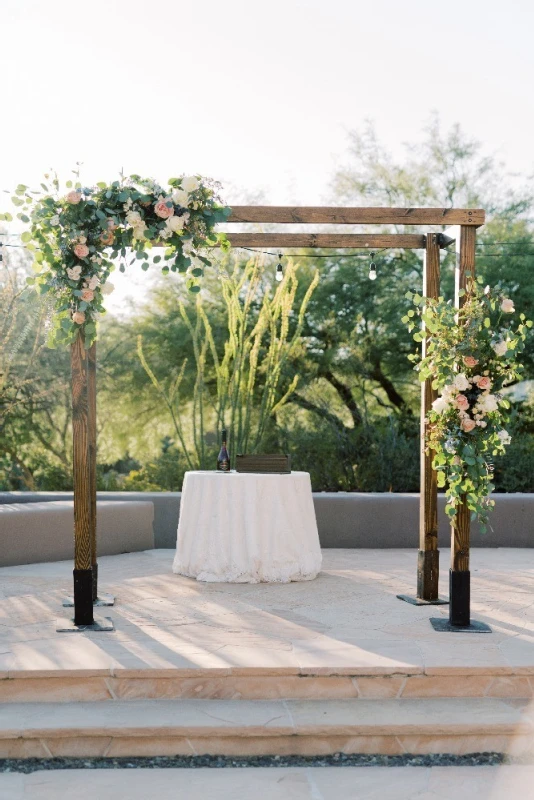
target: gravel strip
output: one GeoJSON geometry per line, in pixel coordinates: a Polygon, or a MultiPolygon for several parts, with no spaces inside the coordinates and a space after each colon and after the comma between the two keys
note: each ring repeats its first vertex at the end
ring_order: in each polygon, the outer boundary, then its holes
{"type": "Polygon", "coordinates": [[[442,754],[390,756],[380,755],[348,755],[339,753],[328,756],[317,757],[309,756],[268,756],[235,758],[220,756],[197,756],[113,758],[56,758],[0,759],[0,773],[18,772],[23,773],[31,773],[40,770],[89,769],[143,769],[166,768],[223,768],[286,767],[392,767],[401,766],[424,767],[447,766],[496,766],[507,762],[506,756],[499,753],[486,752],[464,755],[442,754]]]}

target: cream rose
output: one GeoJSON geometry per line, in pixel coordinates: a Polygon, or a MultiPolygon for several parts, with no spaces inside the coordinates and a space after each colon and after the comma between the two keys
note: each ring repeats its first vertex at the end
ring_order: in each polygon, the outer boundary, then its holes
{"type": "Polygon", "coordinates": [[[486,428],[488,423],[482,420],[477,420],[476,425],[482,428],[486,428]]]}
{"type": "Polygon", "coordinates": [[[492,348],[498,357],[505,355],[508,349],[508,345],[506,341],[501,340],[493,344],[492,343],[492,348]]]}
{"type": "Polygon", "coordinates": [[[465,365],[466,367],[472,368],[476,366],[479,363],[477,359],[476,359],[472,356],[466,356],[462,358],[465,365]]]}
{"type": "Polygon", "coordinates": [[[157,216],[163,219],[167,219],[174,215],[174,209],[171,203],[170,207],[167,203],[172,202],[161,196],[160,196],[158,200],[154,206],[154,211],[157,216]]]}
{"type": "Polygon", "coordinates": [[[192,176],[187,176],[182,179],[181,185],[183,190],[188,193],[192,192],[198,189],[200,185],[199,181],[196,177],[192,176]]]}
{"type": "Polygon", "coordinates": [[[470,383],[465,374],[459,373],[455,378],[453,384],[456,389],[460,391],[464,391],[470,388],[470,383]]]}
{"type": "Polygon", "coordinates": [[[60,220],[59,215],[53,215],[55,216],[51,217],[49,221],[50,225],[55,226],[59,225],[60,220]]]}
{"type": "Polygon", "coordinates": [[[98,285],[99,284],[99,280],[97,276],[92,276],[89,280],[87,284],[87,286],[90,290],[94,291],[98,285]]]}
{"type": "Polygon", "coordinates": [[[478,382],[478,388],[484,391],[489,390],[491,387],[491,380],[487,377],[485,376],[480,378],[478,382]]]}
{"type": "Polygon", "coordinates": [[[81,325],[85,322],[86,316],[85,318],[85,313],[80,311],[77,311],[73,313],[72,318],[75,323],[81,325]]]}
{"type": "Polygon", "coordinates": [[[114,285],[109,281],[108,281],[101,287],[101,291],[103,295],[107,295],[111,294],[114,290],[114,285]]]}
{"type": "Polygon", "coordinates": [[[181,189],[175,189],[172,193],[172,199],[174,203],[178,205],[183,207],[187,207],[189,200],[189,193],[181,189]]]}
{"type": "Polygon", "coordinates": [[[173,216],[167,220],[166,224],[169,229],[173,232],[177,233],[181,233],[187,220],[186,216],[177,217],[179,216],[173,216]]]}
{"type": "Polygon", "coordinates": [[[500,307],[502,312],[507,313],[513,313],[515,312],[514,303],[512,299],[507,298],[503,298],[502,302],[500,307]]]}
{"type": "Polygon", "coordinates": [[[448,404],[447,400],[443,397],[438,397],[432,404],[432,408],[435,412],[440,413],[444,413],[447,408],[448,408],[448,404]]]}
{"type": "Polygon", "coordinates": [[[133,227],[133,236],[135,240],[140,240],[145,238],[145,233],[147,226],[145,222],[141,220],[140,222],[133,227]]]}
{"type": "Polygon", "coordinates": [[[67,272],[68,276],[71,280],[78,281],[80,278],[82,268],[79,265],[72,268],[67,268],[67,272]]]}
{"type": "Polygon", "coordinates": [[[494,412],[498,410],[498,404],[497,399],[495,395],[489,394],[484,394],[479,397],[477,405],[479,409],[486,413],[494,412]]]}
{"type": "Polygon", "coordinates": [[[473,430],[475,428],[476,424],[474,420],[469,417],[466,417],[462,419],[461,423],[461,427],[465,432],[469,432],[473,430]]]}
{"type": "Polygon", "coordinates": [[[138,225],[143,222],[142,216],[141,216],[140,212],[136,211],[128,211],[126,215],[127,222],[134,227],[138,225]]]}
{"type": "Polygon", "coordinates": [[[86,302],[91,302],[94,298],[94,293],[92,290],[88,289],[84,289],[82,292],[81,299],[86,302]]]}
{"type": "Polygon", "coordinates": [[[80,243],[73,248],[74,254],[79,258],[86,258],[89,254],[89,250],[86,244],[80,243]]]}
{"type": "Polygon", "coordinates": [[[66,195],[66,199],[68,203],[73,204],[78,204],[82,199],[82,195],[79,191],[73,190],[66,195]]]}

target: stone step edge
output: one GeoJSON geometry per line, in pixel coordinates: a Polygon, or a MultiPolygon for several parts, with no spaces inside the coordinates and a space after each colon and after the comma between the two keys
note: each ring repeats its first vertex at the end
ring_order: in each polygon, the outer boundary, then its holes
{"type": "Polygon", "coordinates": [[[429,737],[503,735],[527,734],[534,739],[534,719],[524,710],[500,700],[478,698],[445,700],[387,700],[382,702],[361,700],[273,701],[221,701],[203,700],[169,701],[117,701],[114,707],[112,724],[103,704],[41,704],[16,704],[4,707],[0,714],[0,740],[19,739],[130,738],[186,737],[203,738],[221,738],[299,736],[388,736],[415,735],[429,737]],[[77,718],[90,717],[85,723],[60,722],[65,712],[77,718]],[[247,722],[222,718],[226,708],[230,717],[245,714],[247,722]],[[169,713],[179,718],[181,711],[189,718],[181,724],[169,719],[169,713]],[[378,723],[374,717],[378,706],[382,706],[382,720],[378,723]],[[352,706],[355,719],[349,722],[346,717],[352,706]],[[20,724],[8,726],[10,717],[18,719],[20,724]],[[448,715],[448,721],[439,720],[440,712],[448,715]],[[298,720],[299,711],[304,713],[306,721],[298,720]],[[142,721],[131,721],[134,715],[142,716],[142,721]],[[43,716],[47,716],[48,724],[43,722],[43,716]]]}
{"type": "Polygon", "coordinates": [[[365,700],[455,698],[484,698],[530,700],[534,697],[534,678],[518,675],[413,675],[409,676],[391,675],[342,676],[306,675],[206,675],[194,676],[168,675],[160,678],[145,671],[134,676],[123,677],[66,675],[58,673],[48,677],[17,678],[0,681],[0,704],[29,703],[105,702],[136,701],[152,699],[273,700],[307,699],[342,700],[365,700]]]}

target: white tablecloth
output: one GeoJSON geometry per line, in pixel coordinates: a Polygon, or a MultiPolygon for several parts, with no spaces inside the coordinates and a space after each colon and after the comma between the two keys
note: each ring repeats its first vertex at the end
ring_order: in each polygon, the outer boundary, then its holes
{"type": "Polygon", "coordinates": [[[180,507],[176,554],[172,571],[201,581],[218,582],[242,582],[246,583],[303,581],[315,578],[321,567],[322,559],[311,490],[309,473],[297,472],[286,475],[273,475],[192,471],[185,474],[180,507]]]}

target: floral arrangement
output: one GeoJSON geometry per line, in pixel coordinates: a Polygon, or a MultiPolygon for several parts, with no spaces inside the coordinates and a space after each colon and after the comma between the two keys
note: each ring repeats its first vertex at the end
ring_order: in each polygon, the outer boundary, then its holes
{"type": "MultiPolygon", "coordinates": [[[[165,245],[164,254],[152,257],[153,264],[162,263],[162,272],[166,275],[169,271],[186,273],[189,290],[198,293],[203,267],[193,262],[196,257],[204,266],[212,263],[201,252],[202,248],[216,244],[227,245],[224,234],[214,234],[214,225],[226,219],[231,211],[220,203],[217,184],[197,175],[170,179],[166,187],[135,175],[108,184],[99,182],[95,187],[83,187],[79,181],[66,183],[67,193],[60,194],[58,176],[49,174],[38,192],[20,183],[11,201],[20,209],[16,217],[30,227],[22,233],[22,242],[34,255],[34,276],[27,280],[41,294],[51,293],[54,297],[56,313],[49,337],[49,346],[65,345],[73,342],[82,330],[87,348],[96,338],[96,317],[104,308],[104,297],[115,288],[108,279],[119,259],[119,269],[125,272],[127,257],[130,264],[139,259],[143,271],[149,268],[150,251],[154,244],[165,245]]],[[[10,221],[14,218],[9,213],[0,215],[0,219],[10,221]]]]}
{"type": "Polygon", "coordinates": [[[453,525],[459,504],[465,501],[473,519],[478,518],[482,530],[486,529],[490,510],[495,503],[490,497],[492,489],[493,457],[504,452],[511,439],[505,427],[509,404],[502,392],[503,387],[520,379],[522,367],[516,359],[524,347],[527,334],[533,323],[520,313],[518,323],[514,325],[511,318],[515,311],[513,301],[505,296],[499,286],[482,288],[482,278],[474,281],[469,275],[467,289],[459,294],[465,298],[460,309],[442,297],[437,300],[410,293],[406,295],[417,307],[402,318],[412,332],[418,315],[424,323],[424,328],[412,336],[418,342],[426,341],[425,357],[408,356],[415,362],[421,381],[431,379],[432,387],[440,393],[427,416],[426,447],[434,453],[433,467],[437,472],[438,487],[445,488],[447,499],[446,511],[453,525]]]}

